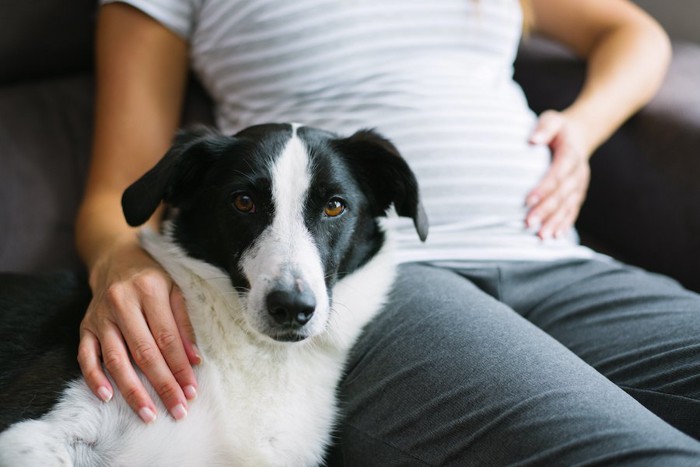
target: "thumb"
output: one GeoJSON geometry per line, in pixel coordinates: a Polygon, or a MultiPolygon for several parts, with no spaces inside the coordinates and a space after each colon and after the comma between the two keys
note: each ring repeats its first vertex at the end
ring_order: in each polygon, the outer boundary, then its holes
{"type": "Polygon", "coordinates": [[[174,284],[170,293],[170,303],[174,318],[180,334],[186,354],[191,365],[196,365],[202,362],[201,355],[196,345],[196,337],[187,310],[185,301],[181,290],[174,284]]]}
{"type": "Polygon", "coordinates": [[[558,111],[549,110],[542,113],[538,119],[536,126],[531,135],[529,141],[532,144],[550,144],[554,139],[561,129],[563,121],[558,111]]]}

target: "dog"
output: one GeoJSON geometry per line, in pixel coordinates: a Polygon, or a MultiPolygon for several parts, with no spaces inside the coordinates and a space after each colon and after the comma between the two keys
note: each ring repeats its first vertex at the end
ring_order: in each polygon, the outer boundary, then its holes
{"type": "MultiPolygon", "coordinates": [[[[141,245],[165,268],[183,292],[203,360],[195,369],[200,392],[187,417],[177,422],[166,415],[146,426],[117,393],[109,403],[97,400],[82,378],[68,379],[64,373],[77,370],[64,356],[75,352],[77,326],[90,296],[84,283],[61,279],[6,277],[0,331],[8,340],[2,360],[14,360],[28,352],[34,357],[4,374],[4,423],[14,423],[0,435],[0,466],[64,466],[319,465],[323,460],[337,416],[336,390],[350,349],[364,326],[378,313],[386,299],[395,274],[389,238],[380,220],[393,204],[397,215],[412,218],[419,238],[424,241],[429,230],[416,179],[394,145],[373,130],[361,130],[345,138],[320,129],[294,124],[263,124],[226,136],[204,127],[179,133],[170,149],[158,163],[124,192],[121,204],[128,224],[142,226],[163,201],[169,210],[161,232],[141,230],[141,245]],[[33,392],[40,376],[66,385],[54,405],[46,390],[33,392]],[[56,355],[63,344],[63,356],[56,355]]],[[[159,399],[144,377],[140,375],[154,400],[159,399]]]]}

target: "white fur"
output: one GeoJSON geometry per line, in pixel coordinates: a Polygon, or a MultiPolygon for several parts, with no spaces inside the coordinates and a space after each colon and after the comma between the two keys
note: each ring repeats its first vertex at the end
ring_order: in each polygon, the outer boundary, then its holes
{"type": "Polygon", "coordinates": [[[246,277],[256,279],[251,284],[246,311],[246,318],[252,327],[262,333],[266,333],[268,329],[267,311],[265,299],[270,291],[279,283],[291,284],[302,281],[309,286],[316,300],[317,305],[312,319],[303,329],[305,336],[312,336],[324,329],[329,313],[328,295],[325,286],[324,273],[317,248],[304,222],[303,213],[304,202],[310,182],[308,153],[301,139],[296,136],[296,127],[294,127],[294,134],[271,168],[273,201],[275,206],[275,217],[244,257],[242,261],[242,268],[246,277]]]}
{"type": "Polygon", "coordinates": [[[336,386],[341,376],[347,353],[363,327],[382,306],[394,277],[394,265],[386,245],[365,266],[338,282],[333,291],[333,303],[329,306],[318,253],[297,209],[309,178],[303,145],[295,136],[276,165],[275,180],[288,179],[298,182],[272,187],[277,203],[285,208],[242,261],[245,272],[260,279],[243,298],[233,289],[227,274],[215,267],[187,256],[173,241],[167,228],[163,236],[144,230],[141,244],[163,265],[184,293],[203,361],[195,370],[200,396],[191,403],[187,418],[177,422],[170,418],[153,389],[141,375],[161,415],[151,425],[145,425],[131,410],[118,392],[110,403],[99,402],[82,379],[72,382],[55,408],[40,420],[18,423],[0,435],[0,465],[5,466],[200,466],[219,465],[240,466],[319,465],[336,417],[336,386]],[[325,303],[325,309],[316,311],[310,337],[298,343],[279,343],[260,333],[258,317],[265,309],[257,294],[264,294],[267,284],[290,267],[313,287],[318,303],[325,303]]]}

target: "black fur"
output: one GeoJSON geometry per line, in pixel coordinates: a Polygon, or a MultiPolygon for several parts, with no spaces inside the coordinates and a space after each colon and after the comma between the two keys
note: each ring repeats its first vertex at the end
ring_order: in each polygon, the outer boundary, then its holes
{"type": "Polygon", "coordinates": [[[84,276],[66,272],[60,272],[38,276],[33,276],[9,273],[0,273],[0,432],[11,424],[26,418],[38,418],[53,406],[67,382],[79,376],[80,371],[76,360],[79,336],[79,325],[92,295],[84,276]]]}
{"type": "Polygon", "coordinates": [[[398,215],[412,218],[417,232],[422,241],[426,240],[428,233],[428,218],[420,201],[417,181],[405,160],[401,157],[397,148],[388,140],[371,130],[361,130],[350,137],[335,141],[335,145],[338,149],[348,160],[350,169],[354,171],[358,180],[363,184],[363,191],[372,194],[376,199],[372,213],[375,217],[383,215],[393,202],[398,215]]]}
{"type": "MultiPolygon", "coordinates": [[[[122,201],[126,219],[133,226],[147,221],[162,200],[178,211],[174,221],[175,237],[188,254],[218,266],[229,274],[235,287],[247,288],[248,284],[239,267],[240,257],[270,223],[274,213],[270,167],[275,158],[281,154],[292,133],[291,124],[267,124],[248,128],[230,137],[208,130],[180,133],[171,149],[157,165],[125,191],[122,201]],[[248,193],[255,200],[256,210],[252,213],[241,213],[232,207],[232,197],[241,192],[248,193]]],[[[383,245],[384,237],[375,218],[384,215],[393,202],[400,215],[412,217],[421,240],[427,236],[427,219],[419,199],[418,186],[413,174],[394,146],[387,140],[370,130],[361,131],[348,138],[339,138],[330,132],[302,126],[298,132],[310,155],[313,178],[305,209],[306,225],[320,251],[329,286],[364,263],[383,245]],[[348,209],[343,215],[330,219],[322,215],[325,204],[336,195],[348,202],[348,209]],[[349,241],[350,237],[359,233],[360,240],[349,241]]]]}

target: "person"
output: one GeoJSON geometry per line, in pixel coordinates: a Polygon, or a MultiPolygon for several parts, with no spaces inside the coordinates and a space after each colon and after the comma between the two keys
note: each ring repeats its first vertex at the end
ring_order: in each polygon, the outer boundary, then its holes
{"type": "MultiPolygon", "coordinates": [[[[214,101],[217,127],[230,133],[259,122],[294,121],[346,134],[371,126],[394,142],[416,173],[431,224],[429,241],[421,245],[401,219],[392,219],[401,269],[390,302],[357,342],[340,388],[343,418],[330,459],[352,465],[418,465],[627,463],[698,466],[700,454],[700,298],[669,279],[619,263],[579,245],[572,227],[587,192],[590,154],[655,94],[670,58],[669,40],[659,25],[628,0],[444,0],[427,2],[344,0],[202,0],[106,2],[99,13],[97,33],[97,101],[92,165],[77,222],[77,246],[88,268],[93,297],[80,329],[79,364],[92,391],[107,402],[118,389],[146,424],[158,415],[182,419],[196,407],[197,382],[191,367],[201,361],[180,291],[171,279],[138,245],[136,231],[125,224],[119,202],[123,189],[164,155],[178,124],[190,65],[214,101]],[[512,66],[524,26],[562,42],[588,61],[587,78],[580,94],[569,108],[533,115],[512,76],[512,66]],[[152,383],[170,414],[160,414],[137,378],[130,357],[152,383]]],[[[157,228],[159,215],[148,222],[157,228]]]]}

